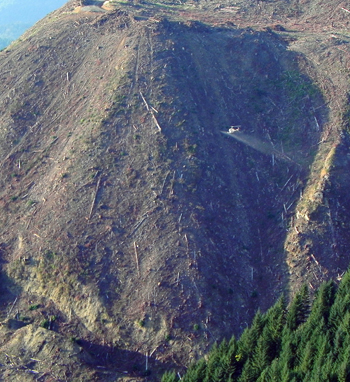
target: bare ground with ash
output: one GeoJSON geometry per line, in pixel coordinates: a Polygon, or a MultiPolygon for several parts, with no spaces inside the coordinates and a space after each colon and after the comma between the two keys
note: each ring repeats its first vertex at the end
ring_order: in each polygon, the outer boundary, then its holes
{"type": "Polygon", "coordinates": [[[328,278],[340,279],[348,265],[349,195],[348,89],[349,85],[349,4],[345,2],[310,1],[284,2],[187,3],[182,5],[141,3],[137,4],[112,3],[102,9],[98,1],[83,8],[73,1],[35,25],[22,38],[0,54],[0,164],[1,168],[0,219],[2,273],[0,370],[6,381],[41,380],[114,380],[118,378],[156,380],[168,368],[184,369],[192,360],[204,354],[210,344],[223,337],[241,333],[258,308],[265,310],[283,293],[292,294],[306,281],[312,290],[328,278]],[[224,134],[232,126],[240,131],[233,138],[224,134]]]}

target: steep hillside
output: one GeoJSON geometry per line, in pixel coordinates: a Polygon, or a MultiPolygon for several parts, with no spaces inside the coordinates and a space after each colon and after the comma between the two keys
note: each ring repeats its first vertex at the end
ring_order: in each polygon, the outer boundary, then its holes
{"type": "Polygon", "coordinates": [[[46,17],[0,55],[0,160],[1,170],[0,217],[2,276],[3,353],[18,354],[16,363],[4,357],[1,368],[8,381],[36,378],[47,372],[47,381],[58,373],[71,380],[115,380],[115,375],[142,376],[145,369],[153,370],[152,379],[165,368],[183,367],[202,354],[213,341],[242,332],[258,308],[266,310],[283,291],[291,294],[305,281],[314,289],[324,279],[341,277],[348,265],[348,170],[349,164],[348,119],[349,56],[346,3],[333,4],[333,24],[329,22],[326,2],[305,2],[301,12],[290,13],[294,2],[281,9],[281,1],[252,4],[245,1],[215,7],[205,3],[167,4],[81,3],[70,1],[62,9],[46,17]],[[32,344],[43,336],[40,324],[57,332],[68,350],[69,339],[81,346],[81,353],[72,366],[61,359],[59,371],[38,370],[21,357],[21,350],[41,359],[32,344]],[[31,341],[20,343],[18,330],[25,330],[31,341]]]}

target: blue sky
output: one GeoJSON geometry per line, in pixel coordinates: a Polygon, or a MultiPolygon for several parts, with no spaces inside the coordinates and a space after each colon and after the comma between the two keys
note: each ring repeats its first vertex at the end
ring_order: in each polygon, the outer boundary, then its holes
{"type": "Polygon", "coordinates": [[[68,0],[0,0],[0,49],[6,47],[11,41],[16,39],[27,29],[49,13],[65,4],[68,0]]]}
{"type": "Polygon", "coordinates": [[[60,7],[68,1],[66,0],[0,0],[0,24],[8,24],[14,22],[20,22],[33,24],[40,19],[52,11],[60,7]]]}

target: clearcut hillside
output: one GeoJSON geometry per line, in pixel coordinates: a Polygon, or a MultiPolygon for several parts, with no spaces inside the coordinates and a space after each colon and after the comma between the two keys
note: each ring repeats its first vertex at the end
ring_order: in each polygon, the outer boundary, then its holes
{"type": "Polygon", "coordinates": [[[168,369],[184,370],[192,360],[204,355],[211,343],[242,332],[259,308],[264,312],[283,293],[290,296],[305,282],[312,290],[326,279],[340,280],[349,263],[349,96],[349,6],[346,2],[310,1],[222,2],[151,3],[85,2],[70,1],[62,8],[46,17],[0,54],[0,138],[1,326],[0,373],[6,381],[65,380],[111,381],[136,379],[159,380],[160,373],[168,369]]]}

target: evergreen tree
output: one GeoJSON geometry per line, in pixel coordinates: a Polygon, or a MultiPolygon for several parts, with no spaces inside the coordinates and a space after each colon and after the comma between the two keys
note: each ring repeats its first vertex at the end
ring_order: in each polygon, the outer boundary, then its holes
{"type": "Polygon", "coordinates": [[[269,338],[269,343],[268,352],[270,360],[271,361],[280,353],[281,349],[282,339],[282,335],[283,331],[286,321],[286,311],[287,313],[286,305],[286,301],[283,295],[272,308],[270,308],[266,314],[266,327],[268,328],[269,338]]]}
{"type": "MultiPolygon", "coordinates": [[[[350,362],[349,357],[348,359],[344,359],[342,363],[340,364],[338,372],[338,378],[339,382],[349,382],[350,380],[350,362]]],[[[348,354],[349,355],[350,357],[350,354],[348,354]]]]}
{"type": "Polygon", "coordinates": [[[288,328],[293,331],[297,329],[299,325],[305,322],[308,316],[310,307],[309,302],[309,293],[308,289],[306,285],[304,285],[299,293],[297,293],[292,302],[289,308],[286,320],[288,328]]]}
{"type": "Polygon", "coordinates": [[[162,380],[160,381],[165,382],[177,382],[179,379],[176,373],[174,372],[165,372],[163,375],[162,380]]]}
{"type": "Polygon", "coordinates": [[[333,304],[335,300],[336,287],[333,281],[331,279],[330,281],[321,285],[316,293],[316,297],[312,306],[312,309],[308,321],[308,325],[312,328],[318,325],[321,318],[323,318],[326,325],[328,325],[328,321],[331,309],[333,304]]]}
{"type": "Polygon", "coordinates": [[[262,334],[258,339],[256,348],[253,350],[253,354],[252,363],[256,373],[257,378],[261,373],[271,362],[272,354],[268,354],[272,343],[272,339],[268,327],[265,327],[262,334]]]}
{"type": "Polygon", "coordinates": [[[241,362],[246,362],[246,360],[252,356],[252,350],[256,347],[258,339],[262,333],[264,327],[266,322],[263,316],[259,310],[255,316],[253,320],[252,324],[250,328],[246,328],[242,334],[240,340],[238,344],[238,350],[239,354],[238,355],[241,362]]]}
{"type": "Polygon", "coordinates": [[[182,379],[183,382],[197,382],[202,381],[205,379],[206,371],[206,362],[204,358],[203,358],[196,363],[190,366],[186,373],[182,379]]]}
{"type": "Polygon", "coordinates": [[[307,373],[311,370],[313,366],[314,358],[317,352],[316,344],[312,341],[308,341],[308,342],[305,349],[304,348],[302,359],[301,357],[300,365],[297,369],[302,376],[306,376],[307,373]]]}
{"type": "Polygon", "coordinates": [[[338,288],[337,295],[338,298],[343,299],[347,296],[350,296],[350,268],[343,276],[338,288]]]}
{"type": "Polygon", "coordinates": [[[240,373],[239,364],[239,363],[236,358],[237,353],[238,349],[237,342],[234,336],[233,336],[230,341],[228,345],[228,349],[226,353],[222,357],[222,364],[224,368],[226,373],[227,379],[235,379],[236,376],[240,373]]]}
{"type": "MultiPolygon", "coordinates": [[[[350,272],[347,272],[338,290],[334,282],[329,282],[322,285],[317,292],[310,310],[309,294],[306,286],[297,294],[287,310],[283,297],[265,314],[257,313],[251,326],[244,331],[238,341],[233,336],[229,343],[225,340],[218,345],[214,345],[208,356],[207,361],[203,359],[191,366],[182,378],[183,382],[341,382],[350,381],[350,272]]],[[[180,378],[174,373],[167,373],[162,377],[162,382],[177,382],[180,378]]]]}
{"type": "Polygon", "coordinates": [[[206,371],[205,375],[204,382],[209,382],[213,381],[214,374],[216,369],[220,366],[220,359],[219,350],[217,344],[215,343],[210,352],[209,357],[207,363],[206,371]]]}
{"type": "Polygon", "coordinates": [[[332,353],[332,349],[330,343],[330,339],[328,333],[325,334],[318,337],[318,341],[316,344],[317,353],[315,355],[314,361],[312,369],[312,375],[314,379],[318,376],[320,382],[322,381],[326,382],[328,379],[331,370],[328,371],[325,367],[327,360],[332,353]]]}
{"type": "Polygon", "coordinates": [[[344,341],[342,350],[338,357],[337,374],[339,382],[346,382],[350,381],[350,336],[348,335],[347,334],[344,341]]]}
{"type": "Polygon", "coordinates": [[[257,378],[256,371],[252,363],[252,359],[248,359],[245,363],[240,376],[238,379],[238,382],[252,382],[256,381],[257,378]]]}
{"type": "Polygon", "coordinates": [[[339,324],[343,321],[344,317],[350,312],[350,270],[348,270],[344,276],[340,284],[336,294],[335,299],[330,311],[329,320],[331,326],[334,333],[337,331],[339,324]]]}
{"type": "Polygon", "coordinates": [[[257,380],[257,382],[280,382],[282,378],[281,375],[282,371],[280,367],[279,359],[277,358],[273,360],[273,361],[261,374],[257,380]]]}
{"type": "Polygon", "coordinates": [[[282,344],[282,348],[280,356],[280,361],[282,369],[285,366],[291,370],[296,366],[298,362],[297,353],[298,346],[300,342],[300,332],[291,331],[286,324],[285,330],[283,331],[282,344]]]}

